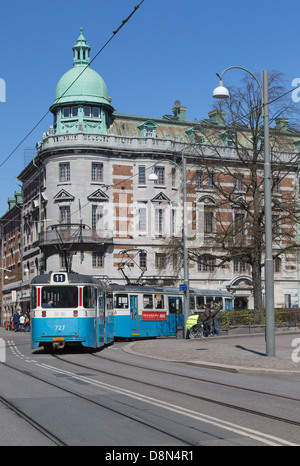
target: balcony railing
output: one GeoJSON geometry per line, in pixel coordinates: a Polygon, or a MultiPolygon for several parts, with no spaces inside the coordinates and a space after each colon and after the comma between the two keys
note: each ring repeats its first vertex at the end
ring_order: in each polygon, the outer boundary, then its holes
{"type": "Polygon", "coordinates": [[[96,229],[92,229],[88,226],[84,224],[73,224],[59,224],[51,225],[43,232],[39,236],[39,247],[60,246],[68,244],[70,247],[74,244],[111,244],[113,241],[113,234],[112,230],[96,229]]]}

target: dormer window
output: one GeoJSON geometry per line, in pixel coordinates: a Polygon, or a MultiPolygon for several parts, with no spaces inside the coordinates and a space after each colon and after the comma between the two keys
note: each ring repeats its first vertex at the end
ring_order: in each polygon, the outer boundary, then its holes
{"type": "Polygon", "coordinates": [[[156,131],[157,125],[154,121],[150,120],[147,121],[142,124],[143,125],[138,126],[139,131],[140,130],[142,137],[148,137],[155,138],[156,136],[156,131]]]}

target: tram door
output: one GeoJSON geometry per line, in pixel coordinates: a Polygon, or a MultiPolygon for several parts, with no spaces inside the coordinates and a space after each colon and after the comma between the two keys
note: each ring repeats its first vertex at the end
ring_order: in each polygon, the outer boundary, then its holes
{"type": "Polygon", "coordinates": [[[131,320],[130,318],[131,326],[131,333],[132,335],[136,335],[139,334],[138,317],[138,296],[136,295],[130,295],[130,314],[131,320]]]}
{"type": "Polygon", "coordinates": [[[170,333],[176,333],[177,331],[177,327],[178,327],[183,325],[182,312],[182,298],[180,297],[169,297],[169,329],[170,333]]]}

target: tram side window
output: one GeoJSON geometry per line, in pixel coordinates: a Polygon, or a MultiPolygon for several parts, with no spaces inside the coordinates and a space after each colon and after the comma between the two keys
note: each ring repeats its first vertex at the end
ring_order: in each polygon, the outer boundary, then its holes
{"type": "Polygon", "coordinates": [[[152,309],[153,307],[153,296],[150,294],[144,294],[143,297],[143,305],[144,309],[152,309]]]}
{"type": "Polygon", "coordinates": [[[204,297],[202,296],[197,296],[196,299],[196,309],[199,310],[203,309],[204,311],[205,307],[204,302],[204,297]]]}
{"type": "Polygon", "coordinates": [[[162,295],[155,295],[155,309],[164,309],[164,296],[162,295]]]}
{"type": "Polygon", "coordinates": [[[195,298],[194,296],[190,296],[190,309],[194,310],[195,308],[195,298]]]}
{"type": "Polygon", "coordinates": [[[119,309],[128,309],[128,295],[126,294],[118,294],[114,296],[114,308],[119,309]]]}
{"type": "Polygon", "coordinates": [[[87,308],[95,308],[96,304],[95,299],[95,290],[93,287],[87,286],[83,288],[83,306],[87,308]]]}

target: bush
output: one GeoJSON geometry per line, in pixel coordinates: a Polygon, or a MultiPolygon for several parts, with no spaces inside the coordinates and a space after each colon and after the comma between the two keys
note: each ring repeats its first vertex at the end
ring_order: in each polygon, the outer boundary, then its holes
{"type": "MultiPolygon", "coordinates": [[[[261,325],[265,325],[265,309],[259,311],[250,310],[226,311],[222,312],[221,320],[220,321],[220,325],[226,326],[245,325],[243,326],[261,325]]],[[[285,324],[289,326],[296,326],[300,325],[300,308],[290,308],[288,309],[275,309],[275,324],[281,325],[285,324]]]]}

